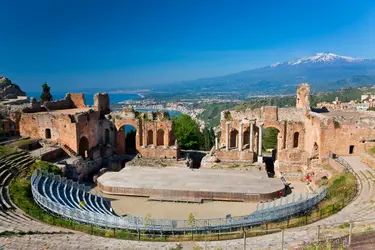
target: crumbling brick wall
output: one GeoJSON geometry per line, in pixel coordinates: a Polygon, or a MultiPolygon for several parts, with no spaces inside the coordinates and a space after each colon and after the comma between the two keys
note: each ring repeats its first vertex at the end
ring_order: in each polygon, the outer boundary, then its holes
{"type": "Polygon", "coordinates": [[[70,93],[68,94],[71,101],[71,104],[72,108],[77,108],[86,107],[85,99],[84,98],[84,94],[82,93],[70,93]]]}

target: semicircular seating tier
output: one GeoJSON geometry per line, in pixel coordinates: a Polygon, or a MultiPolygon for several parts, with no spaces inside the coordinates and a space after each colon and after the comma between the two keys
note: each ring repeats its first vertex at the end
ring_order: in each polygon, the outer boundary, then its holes
{"type": "Polygon", "coordinates": [[[316,192],[309,193],[304,196],[285,197],[274,201],[258,203],[256,211],[248,215],[242,216],[212,219],[195,219],[194,221],[184,220],[158,219],[127,215],[123,217],[117,215],[113,210],[110,202],[102,197],[89,193],[90,187],[74,182],[63,177],[58,176],[42,171],[36,170],[31,177],[33,198],[44,209],[56,215],[77,221],[81,223],[90,224],[112,228],[117,228],[133,230],[139,230],[173,232],[196,231],[219,230],[226,230],[251,226],[260,225],[266,222],[278,220],[292,216],[313,208],[317,204],[326,197],[327,191],[326,189],[316,192]]]}
{"type": "Polygon", "coordinates": [[[64,231],[59,228],[55,228],[51,226],[40,223],[31,218],[21,210],[16,207],[11,200],[10,196],[9,187],[10,184],[15,177],[30,167],[35,161],[29,154],[23,151],[16,151],[3,155],[0,159],[0,234],[5,232],[20,233],[30,232],[47,233],[58,233],[64,231]]]}

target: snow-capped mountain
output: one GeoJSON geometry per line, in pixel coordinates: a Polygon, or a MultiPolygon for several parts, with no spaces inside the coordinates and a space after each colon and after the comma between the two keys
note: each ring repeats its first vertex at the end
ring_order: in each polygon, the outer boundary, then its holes
{"type": "MultiPolygon", "coordinates": [[[[178,83],[179,87],[178,89],[184,91],[203,91],[224,92],[233,91],[246,92],[252,94],[285,94],[294,93],[299,83],[306,82],[310,84],[313,90],[326,91],[347,87],[371,85],[375,85],[375,60],[371,59],[365,59],[339,55],[331,53],[317,53],[317,54],[292,61],[280,62],[264,67],[240,72],[223,76],[195,80],[178,83]]],[[[176,82],[170,87],[176,90],[176,82]]]]}
{"type": "Polygon", "coordinates": [[[326,63],[343,62],[352,63],[365,61],[367,59],[348,57],[350,56],[342,56],[327,52],[328,53],[317,53],[314,55],[308,57],[304,57],[293,61],[284,62],[282,63],[278,62],[269,66],[274,67],[285,65],[297,65],[301,64],[318,63],[326,63]]]}

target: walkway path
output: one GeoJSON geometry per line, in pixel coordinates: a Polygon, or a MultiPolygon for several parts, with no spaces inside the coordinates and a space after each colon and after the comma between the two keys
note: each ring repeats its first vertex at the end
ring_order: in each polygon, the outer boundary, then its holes
{"type": "MultiPolygon", "coordinates": [[[[284,234],[284,250],[305,242],[315,241],[317,234],[317,226],[336,223],[341,223],[349,220],[374,219],[372,223],[357,223],[353,229],[354,232],[363,230],[371,225],[375,229],[375,204],[372,203],[375,201],[374,193],[375,171],[361,162],[359,157],[354,156],[350,157],[343,157],[353,168],[358,175],[362,184],[362,188],[356,200],[336,214],[320,221],[307,226],[286,230],[284,234]]],[[[70,234],[59,233],[48,235],[39,234],[33,235],[2,237],[0,239],[0,250],[2,245],[7,249],[90,249],[170,249],[177,244],[172,242],[167,243],[155,242],[142,242],[112,239],[97,237],[77,232],[70,234]]],[[[281,249],[281,233],[276,233],[263,236],[248,238],[246,241],[246,249],[281,249]]],[[[193,243],[194,242],[182,242],[183,249],[192,249],[196,246],[200,246],[203,249],[244,249],[244,242],[242,238],[237,240],[193,243]]],[[[349,228],[330,227],[329,232],[322,226],[321,235],[330,236],[338,236],[347,235],[349,228]]],[[[40,226],[45,225],[39,222],[40,226]]]]}

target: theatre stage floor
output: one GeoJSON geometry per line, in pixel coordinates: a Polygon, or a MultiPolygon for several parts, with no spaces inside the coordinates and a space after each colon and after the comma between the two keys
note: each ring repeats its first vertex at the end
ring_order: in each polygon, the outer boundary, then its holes
{"type": "Polygon", "coordinates": [[[284,191],[284,186],[280,179],[276,178],[268,178],[267,173],[256,168],[245,171],[234,170],[210,169],[192,169],[177,167],[154,168],[148,167],[127,167],[119,172],[107,172],[98,178],[98,186],[103,193],[136,196],[143,196],[158,200],[185,201],[216,200],[243,201],[251,201],[268,200],[277,197],[279,191],[284,191]]]}

